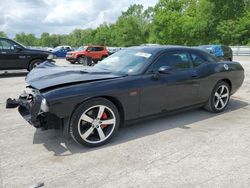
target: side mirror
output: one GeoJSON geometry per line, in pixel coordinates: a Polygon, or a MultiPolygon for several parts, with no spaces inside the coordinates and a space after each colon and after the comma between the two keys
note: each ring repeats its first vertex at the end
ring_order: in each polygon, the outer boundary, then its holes
{"type": "Polygon", "coordinates": [[[15,51],[18,52],[24,50],[19,46],[15,45],[14,48],[15,51]]]}
{"type": "Polygon", "coordinates": [[[163,66],[159,68],[158,72],[161,74],[170,74],[172,70],[172,67],[168,66],[163,66]]]}

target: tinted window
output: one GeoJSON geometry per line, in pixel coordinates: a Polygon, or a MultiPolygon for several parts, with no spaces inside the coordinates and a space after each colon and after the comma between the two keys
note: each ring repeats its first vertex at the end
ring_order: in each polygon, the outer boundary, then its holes
{"type": "Polygon", "coordinates": [[[13,42],[6,40],[0,40],[0,50],[14,50],[14,48],[15,44],[13,42]]]}
{"type": "Polygon", "coordinates": [[[197,67],[203,64],[207,63],[208,62],[204,59],[205,58],[200,55],[196,54],[191,54],[192,59],[193,61],[194,67],[197,67]]]}
{"type": "Polygon", "coordinates": [[[89,47],[88,50],[91,51],[96,51],[95,48],[96,47],[89,47]]]}
{"type": "Polygon", "coordinates": [[[175,69],[187,69],[192,67],[192,62],[188,54],[186,53],[166,53],[168,54],[163,54],[152,66],[150,69],[150,71],[158,71],[160,67],[165,66],[169,66],[175,69]]]}
{"type": "Polygon", "coordinates": [[[218,62],[218,60],[215,56],[205,52],[200,52],[198,53],[200,57],[201,56],[206,62],[218,62]]]}
{"type": "Polygon", "coordinates": [[[95,47],[95,50],[98,51],[103,51],[103,47],[95,47]]]}

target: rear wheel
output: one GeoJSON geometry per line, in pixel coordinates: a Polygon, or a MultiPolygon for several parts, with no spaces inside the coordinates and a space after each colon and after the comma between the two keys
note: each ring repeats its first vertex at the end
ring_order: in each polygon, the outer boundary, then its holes
{"type": "Polygon", "coordinates": [[[79,106],[73,114],[71,118],[70,129],[70,133],[73,139],[78,143],[85,146],[94,147],[102,145],[108,142],[114,135],[117,131],[120,123],[120,116],[116,107],[113,103],[105,99],[101,98],[97,98],[86,102],[79,106]]]}
{"type": "Polygon", "coordinates": [[[39,59],[31,61],[30,65],[29,63],[28,71],[30,71],[37,66],[43,62],[43,60],[39,59]]]}
{"type": "Polygon", "coordinates": [[[77,62],[80,64],[84,64],[85,60],[85,58],[86,57],[82,56],[77,58],[77,62]]]}
{"type": "Polygon", "coordinates": [[[209,99],[209,100],[204,108],[211,112],[218,113],[224,111],[227,106],[230,99],[230,87],[226,82],[222,81],[220,81],[215,87],[209,99]]]}

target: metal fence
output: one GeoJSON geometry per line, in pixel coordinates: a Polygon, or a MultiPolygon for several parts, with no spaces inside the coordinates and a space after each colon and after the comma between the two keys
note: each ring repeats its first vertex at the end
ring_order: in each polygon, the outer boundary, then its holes
{"type": "Polygon", "coordinates": [[[250,46],[229,46],[231,47],[233,51],[233,55],[240,56],[249,56],[250,54],[250,46]]]}

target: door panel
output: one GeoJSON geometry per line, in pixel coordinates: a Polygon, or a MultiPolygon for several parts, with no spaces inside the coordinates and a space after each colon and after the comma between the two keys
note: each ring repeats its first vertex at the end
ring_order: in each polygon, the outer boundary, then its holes
{"type": "Polygon", "coordinates": [[[150,75],[143,75],[141,79],[141,93],[140,110],[140,114],[141,118],[143,116],[160,113],[162,111],[167,108],[166,107],[165,101],[164,88],[165,81],[164,79],[160,79],[160,76],[158,75],[148,74],[150,75]]]}
{"type": "Polygon", "coordinates": [[[173,52],[164,54],[157,59],[154,64],[150,67],[148,71],[142,78],[141,102],[140,105],[140,116],[144,116],[158,113],[164,111],[169,111],[189,106],[195,104],[195,99],[196,99],[199,87],[199,78],[198,74],[195,69],[193,69],[191,57],[190,57],[189,53],[179,52],[173,52]],[[172,67],[172,70],[168,73],[163,74],[158,72],[159,68],[164,66],[172,67]]]}
{"type": "MultiPolygon", "coordinates": [[[[15,44],[10,41],[5,39],[1,39],[0,42],[0,69],[12,69],[21,68],[25,68],[24,66],[26,59],[26,55],[20,51],[16,51],[15,48],[15,44]]],[[[22,49],[21,47],[20,49],[22,49]]]]}
{"type": "Polygon", "coordinates": [[[89,47],[88,50],[87,56],[92,57],[92,59],[98,59],[98,52],[96,52],[96,48],[94,47],[89,47]]]}
{"type": "Polygon", "coordinates": [[[189,106],[195,104],[195,99],[196,99],[199,87],[199,83],[196,71],[192,69],[188,70],[186,70],[178,71],[174,72],[169,75],[164,75],[162,76],[165,81],[164,93],[166,97],[166,107],[168,111],[189,106]]]}

